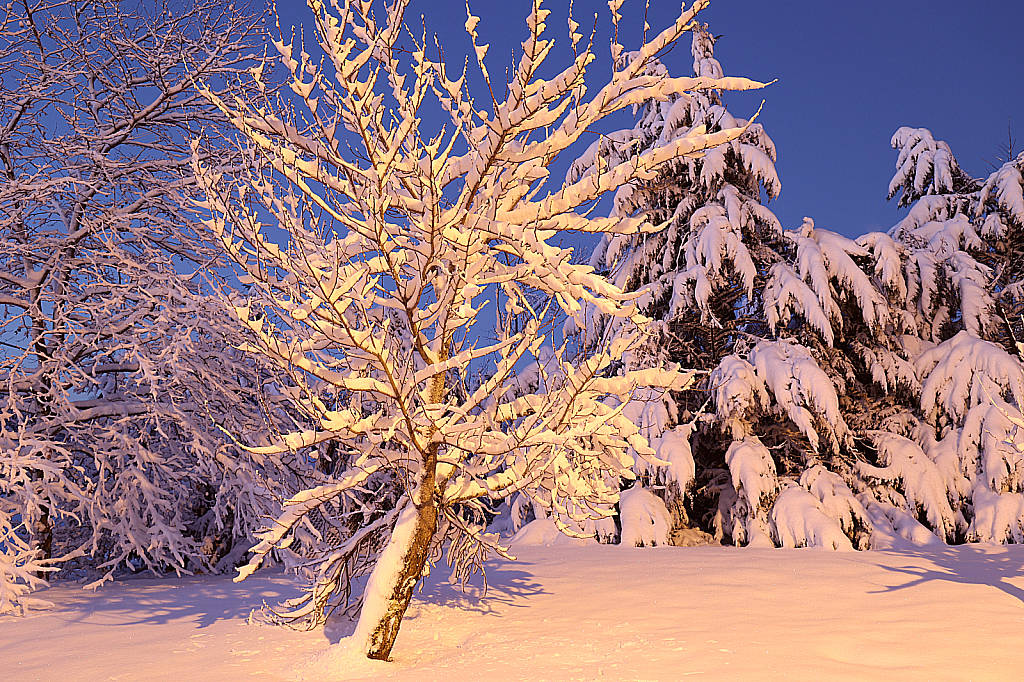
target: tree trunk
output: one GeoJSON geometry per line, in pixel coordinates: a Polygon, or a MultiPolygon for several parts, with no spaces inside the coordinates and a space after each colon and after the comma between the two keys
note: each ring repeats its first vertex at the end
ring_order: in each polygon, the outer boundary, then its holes
{"type": "MultiPolygon", "coordinates": [[[[415,587],[423,574],[434,535],[437,529],[438,501],[435,491],[437,479],[438,445],[435,441],[422,450],[423,463],[420,478],[398,519],[388,544],[378,559],[364,590],[362,610],[352,640],[355,646],[362,647],[368,658],[387,661],[396,640],[401,622],[408,607],[415,587]]],[[[434,404],[441,402],[445,387],[445,374],[433,376],[429,403],[434,404]]],[[[431,427],[424,440],[429,443],[436,427],[431,427]]],[[[441,359],[448,359],[445,351],[441,359]]]]}
{"type": "MultiPolygon", "coordinates": [[[[49,507],[42,506],[40,516],[35,522],[31,530],[30,537],[31,547],[39,551],[40,555],[36,558],[46,560],[52,558],[53,528],[49,507]]],[[[36,575],[42,579],[46,579],[47,575],[47,571],[38,571],[36,575]]]]}
{"type": "Polygon", "coordinates": [[[412,501],[407,502],[405,508],[400,514],[390,541],[379,558],[364,591],[362,611],[352,639],[354,646],[361,647],[369,659],[388,660],[399,631],[401,621],[408,607],[415,587],[423,573],[432,539],[437,526],[437,511],[431,495],[426,505],[418,506],[412,501]]]}

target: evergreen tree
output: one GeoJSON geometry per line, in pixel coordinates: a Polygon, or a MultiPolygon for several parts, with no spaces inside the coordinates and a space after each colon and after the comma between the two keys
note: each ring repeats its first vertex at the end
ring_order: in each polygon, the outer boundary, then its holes
{"type": "MultiPolygon", "coordinates": [[[[1022,214],[1020,157],[1006,163],[982,183],[962,170],[948,147],[924,129],[900,128],[891,141],[900,153],[889,193],[911,210],[888,234],[870,233],[854,241],[805,221],[797,230],[783,230],[759,197],[778,194],[771,142],[756,123],[730,144],[620,189],[612,213],[617,216],[650,215],[663,229],[651,234],[602,238],[591,262],[614,282],[634,292],[660,334],[655,342],[622,361],[626,367],[669,358],[711,371],[705,388],[713,406],[712,414],[692,415],[702,396],[695,391],[674,401],[635,401],[624,410],[650,438],[664,463],[637,471],[668,501],[676,526],[692,517],[720,538],[741,544],[820,545],[838,548],[883,546],[899,536],[918,541],[931,535],[947,541],[978,538],[1012,540],[1018,532],[1018,462],[1010,425],[1020,417],[1016,393],[1020,379],[1015,330],[1005,311],[1019,305],[1019,265],[1012,261],[1022,214]],[[696,481],[705,498],[685,498],[696,481]]],[[[572,177],[582,177],[638,148],[652,148],[697,129],[710,129],[726,116],[718,92],[683,94],[668,102],[643,105],[636,127],[600,139],[572,169],[572,177]]],[[[693,36],[694,72],[722,74],[705,30],[693,36]]],[[[588,339],[615,333],[614,322],[595,314],[585,328],[568,328],[588,339]]]]}
{"type": "MultiPolygon", "coordinates": [[[[776,198],[782,188],[774,168],[775,146],[759,124],[735,117],[723,104],[722,91],[701,89],[677,94],[666,101],[650,101],[638,106],[635,127],[602,137],[570,168],[569,179],[585,177],[637,150],[658,149],[690,136],[736,127],[744,130],[739,138],[696,157],[677,160],[665,165],[655,176],[624,185],[615,195],[611,217],[646,216],[661,229],[645,235],[604,235],[592,254],[591,264],[617,285],[636,293],[639,305],[652,320],[652,337],[633,355],[624,359],[624,367],[642,367],[666,360],[708,372],[738,349],[745,349],[766,333],[760,296],[772,265],[782,260],[782,228],[774,214],[761,203],[761,196],[776,198]]],[[[700,413],[707,391],[686,391],[664,401],[641,395],[623,409],[643,430],[668,466],[656,467],[642,465],[637,473],[665,499],[672,517],[671,541],[687,543],[699,539],[693,527],[711,522],[708,507],[722,487],[729,485],[724,453],[709,417],[700,413]],[[686,499],[696,486],[707,493],[700,500],[686,499]]],[[[715,39],[703,25],[695,28],[691,45],[694,78],[723,78],[723,70],[714,56],[715,39]]],[[[594,313],[585,330],[568,323],[566,331],[587,340],[615,334],[614,321],[594,313]]],[[[647,67],[651,76],[667,77],[667,69],[656,61],[647,67]]],[[[622,518],[624,528],[634,520],[622,518]]]]}
{"type": "Polygon", "coordinates": [[[904,313],[916,331],[914,368],[921,386],[918,401],[882,425],[889,435],[876,435],[881,468],[861,467],[871,491],[891,518],[901,511],[921,521],[936,535],[945,541],[982,540],[1019,543],[1024,537],[1024,470],[1020,434],[1024,373],[1016,340],[1019,321],[1009,317],[1019,311],[1019,246],[1024,205],[1019,157],[1007,161],[983,182],[964,175],[944,143],[933,141],[929,131],[903,128],[893,137],[893,146],[901,150],[892,187],[904,186],[904,197],[915,199],[908,216],[890,231],[902,253],[908,297],[904,313]],[[911,164],[914,153],[925,159],[911,164]]]}

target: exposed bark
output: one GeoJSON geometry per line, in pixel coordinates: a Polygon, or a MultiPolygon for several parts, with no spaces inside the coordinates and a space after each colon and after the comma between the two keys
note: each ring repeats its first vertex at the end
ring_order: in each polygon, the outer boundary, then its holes
{"type": "Polygon", "coordinates": [[[395,575],[387,605],[368,637],[366,652],[367,658],[388,661],[398,634],[401,622],[408,607],[415,587],[423,573],[426,563],[432,539],[437,527],[437,509],[432,500],[423,506],[414,505],[416,517],[414,529],[409,538],[409,544],[401,568],[395,575]]]}
{"type": "MultiPolygon", "coordinates": [[[[53,546],[53,524],[49,507],[45,506],[41,508],[40,516],[33,526],[31,536],[31,543],[33,548],[37,550],[39,554],[38,558],[45,560],[52,558],[53,546]]],[[[37,572],[37,577],[44,579],[47,577],[47,572],[41,570],[37,572]]]]}
{"type": "MultiPolygon", "coordinates": [[[[410,509],[416,516],[411,534],[404,532],[403,524],[405,513],[400,516],[391,542],[406,542],[399,570],[393,573],[390,585],[381,586],[381,590],[367,591],[366,600],[383,597],[386,593],[387,605],[383,609],[373,606],[361,613],[360,622],[365,614],[378,617],[366,639],[366,653],[368,658],[387,661],[396,640],[402,619],[408,608],[414,588],[423,574],[437,525],[439,499],[436,493],[437,480],[438,442],[431,442],[437,426],[431,426],[424,439],[428,444],[422,451],[423,470],[422,479],[411,495],[410,509]]],[[[444,373],[432,377],[429,401],[433,404],[440,403],[445,392],[446,382],[444,373]]],[[[445,350],[440,359],[446,361],[449,355],[445,350]]],[[[388,562],[383,562],[385,570],[389,570],[388,562]]]]}
{"type": "MultiPolygon", "coordinates": [[[[415,525],[407,538],[397,538],[409,542],[399,569],[394,575],[387,604],[368,637],[366,653],[368,658],[388,661],[398,633],[402,619],[408,608],[414,588],[424,572],[432,541],[437,528],[438,497],[435,492],[437,479],[438,443],[432,442],[423,451],[423,477],[412,496],[411,508],[415,514],[415,525]]],[[[445,384],[444,375],[437,375],[432,379],[431,402],[439,402],[444,392],[445,384]]],[[[428,434],[428,441],[434,432],[433,427],[428,434]]],[[[374,594],[366,594],[367,599],[374,598],[374,594]]],[[[401,516],[395,531],[402,522],[401,516]]]]}

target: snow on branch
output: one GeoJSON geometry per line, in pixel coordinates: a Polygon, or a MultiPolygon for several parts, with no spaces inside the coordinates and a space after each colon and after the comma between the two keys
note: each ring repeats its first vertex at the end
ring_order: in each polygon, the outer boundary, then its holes
{"type": "MultiPolygon", "coordinates": [[[[856,549],[867,549],[869,540],[873,527],[867,512],[842,476],[825,468],[819,463],[806,469],[800,476],[799,485],[806,489],[816,498],[818,508],[837,523],[856,549]]],[[[841,541],[838,545],[846,546],[841,541]]]]}
{"type": "Polygon", "coordinates": [[[779,494],[780,488],[775,465],[770,453],[756,436],[750,436],[744,439],[733,442],[726,453],[725,460],[730,472],[732,485],[738,500],[732,512],[733,524],[731,535],[737,544],[751,544],[755,546],[772,546],[768,513],[779,494]]]}
{"type": "Polygon", "coordinates": [[[861,462],[857,464],[857,471],[871,486],[874,497],[894,506],[913,517],[925,519],[936,536],[945,541],[951,541],[959,530],[964,530],[964,521],[962,516],[954,512],[943,475],[934,463],[916,442],[896,434],[878,431],[868,433],[878,451],[879,467],[861,462]]]}
{"type": "Polygon", "coordinates": [[[788,482],[772,506],[769,517],[772,535],[781,547],[818,547],[843,551],[852,551],[852,544],[842,528],[833,518],[822,511],[819,501],[816,497],[801,486],[788,482]]]}
{"type": "Polygon", "coordinates": [[[737,438],[750,433],[759,409],[769,409],[770,398],[775,399],[771,411],[787,416],[809,440],[812,451],[818,452],[823,434],[828,449],[834,452],[848,443],[850,433],[840,410],[835,386],[807,348],[786,340],[776,342],[762,341],[748,354],[749,362],[735,356],[728,356],[709,377],[710,384],[716,387],[715,405],[718,416],[737,438]]]}
{"type": "Polygon", "coordinates": [[[1024,228],[1024,178],[1021,173],[1024,168],[1024,153],[1021,153],[1013,160],[1006,163],[990,175],[982,187],[978,204],[977,213],[979,217],[989,204],[994,204],[997,210],[990,213],[985,225],[986,229],[995,236],[1003,236],[996,226],[1007,223],[1013,224],[1020,228],[1024,228]],[[1004,220],[1000,220],[999,215],[1004,216],[1004,220]]]}
{"type": "Polygon", "coordinates": [[[836,338],[836,331],[843,331],[845,315],[841,304],[849,302],[855,305],[868,329],[877,334],[881,333],[890,320],[888,302],[868,275],[858,265],[852,258],[869,258],[874,254],[854,241],[824,229],[814,227],[813,219],[805,218],[800,230],[785,232],[785,236],[797,246],[797,262],[794,268],[784,263],[774,266],[766,289],[765,304],[769,323],[773,329],[780,323],[788,323],[795,312],[802,315],[830,346],[836,338]]]}
{"type": "Polygon", "coordinates": [[[1011,398],[1016,406],[1024,405],[1024,369],[1019,361],[997,345],[976,337],[964,330],[950,339],[923,352],[915,362],[918,375],[922,378],[921,410],[931,423],[939,424],[949,421],[958,424],[972,407],[999,397],[1011,398]]]}
{"type": "MultiPolygon", "coordinates": [[[[277,366],[288,378],[290,399],[305,421],[250,453],[299,452],[330,443],[348,457],[331,475],[336,481],[361,480],[367,467],[379,467],[369,480],[390,494],[378,503],[354,489],[338,498],[358,500],[367,523],[379,524],[400,500],[408,500],[386,547],[353,541],[360,524],[336,522],[340,554],[312,536],[305,519],[331,513],[312,489],[286,502],[280,526],[264,538],[261,554],[296,537],[302,554],[334,563],[312,570],[319,586],[344,591],[332,576],[355,577],[358,551],[375,563],[356,638],[369,655],[386,657],[412,589],[436,547],[455,552],[454,573],[466,576],[487,546],[478,523],[445,522],[483,516],[482,500],[528,495],[565,533],[607,516],[618,497],[620,477],[632,478],[633,457],[656,459],[655,450],[623,412],[637,389],[678,390],[691,384],[694,375],[666,365],[615,373],[613,365],[644,341],[648,324],[630,296],[553,242],[561,230],[631,234],[652,229],[647,217],[593,218],[578,209],[621,186],[653,177],[661,167],[738,139],[750,124],[689,135],[654,149],[636,149],[594,172],[560,183],[546,171],[555,158],[605,118],[634,104],[671,98],[692,90],[762,87],[747,79],[658,77],[647,74],[650,63],[692,27],[698,4],[619,63],[604,85],[585,98],[584,76],[594,54],[584,49],[549,81],[537,76],[550,53],[542,2],[532,2],[521,58],[505,92],[489,87],[484,105],[472,98],[463,75],[452,81],[445,63],[428,57],[424,42],[403,29],[404,0],[389,6],[386,18],[373,15],[370,2],[311,3],[326,60],[321,64],[282,41],[274,43],[304,114],[294,117],[268,97],[220,95],[206,85],[201,91],[240,132],[240,147],[253,161],[242,173],[223,168],[195,142],[193,169],[207,196],[198,206],[249,287],[247,298],[231,304],[238,323],[252,339],[244,350],[277,366]],[[582,327],[592,309],[619,322],[622,333],[599,342],[586,357],[576,358],[548,331],[552,314],[564,315],[582,327]],[[426,131],[424,120],[435,96],[449,124],[438,131],[426,131]],[[267,218],[289,235],[284,246],[267,237],[267,218]],[[521,391],[536,378],[537,391],[521,391]]],[[[490,82],[476,16],[466,21],[482,77],[490,82]]],[[[329,602],[313,596],[311,616],[329,602]]]]}
{"type": "Polygon", "coordinates": [[[948,145],[944,142],[934,140],[930,131],[923,128],[900,127],[893,136],[891,142],[893,148],[899,150],[895,173],[889,185],[888,198],[892,198],[902,190],[898,206],[908,206],[923,196],[951,194],[962,189],[964,185],[972,181],[959,167],[948,145]]]}

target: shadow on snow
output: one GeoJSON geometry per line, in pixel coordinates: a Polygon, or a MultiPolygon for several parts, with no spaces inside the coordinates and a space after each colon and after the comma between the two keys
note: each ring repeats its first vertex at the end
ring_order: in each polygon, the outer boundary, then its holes
{"type": "Polygon", "coordinates": [[[1006,547],[967,545],[933,548],[921,551],[903,551],[919,558],[931,566],[880,566],[886,570],[913,578],[907,582],[886,587],[873,593],[893,592],[915,587],[933,581],[943,581],[969,585],[985,585],[993,587],[1024,603],[1024,589],[1007,581],[1012,578],[1024,578],[1024,554],[1006,547]]]}

